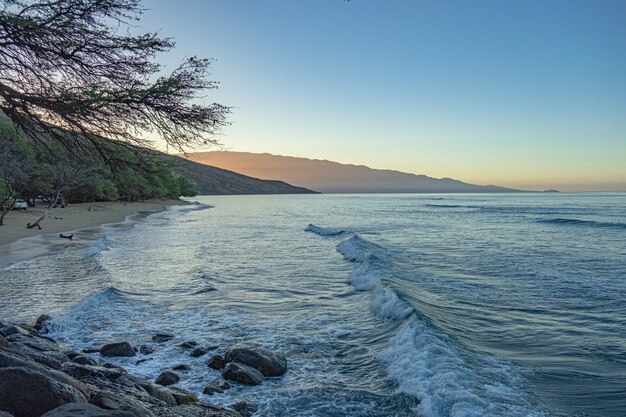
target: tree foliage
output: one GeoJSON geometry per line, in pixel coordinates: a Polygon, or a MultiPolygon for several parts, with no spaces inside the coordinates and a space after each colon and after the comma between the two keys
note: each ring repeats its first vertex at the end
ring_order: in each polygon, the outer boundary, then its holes
{"type": "MultiPolygon", "coordinates": [[[[200,93],[218,87],[216,82],[208,80],[210,60],[190,57],[168,75],[161,75],[162,67],[154,61],[156,55],[172,48],[175,42],[151,32],[134,36],[132,24],[142,12],[138,0],[0,0],[0,109],[27,136],[52,150],[51,139],[67,151],[76,154],[95,149],[108,164],[121,163],[116,147],[109,144],[149,146],[151,142],[146,137],[157,134],[178,151],[190,146],[215,143],[214,135],[225,125],[230,109],[219,104],[199,104],[200,93]]],[[[137,152],[138,146],[126,146],[129,151],[137,152]]]]}

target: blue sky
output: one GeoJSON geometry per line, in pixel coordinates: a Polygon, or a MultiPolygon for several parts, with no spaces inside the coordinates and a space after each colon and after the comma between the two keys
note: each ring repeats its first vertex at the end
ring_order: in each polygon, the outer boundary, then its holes
{"type": "Polygon", "coordinates": [[[220,81],[220,89],[204,99],[235,107],[231,125],[220,139],[226,149],[318,158],[468,181],[531,188],[626,190],[626,1],[412,1],[374,0],[185,1],[148,0],[143,3],[148,9],[139,23],[141,29],[173,37],[177,44],[175,50],[159,58],[170,70],[186,56],[214,57],[213,78],[220,81]]]}

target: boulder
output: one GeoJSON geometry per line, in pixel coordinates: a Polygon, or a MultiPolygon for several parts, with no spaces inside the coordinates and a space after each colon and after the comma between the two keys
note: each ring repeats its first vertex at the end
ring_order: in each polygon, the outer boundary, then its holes
{"type": "Polygon", "coordinates": [[[208,351],[208,349],[204,347],[200,347],[193,349],[191,353],[190,354],[191,357],[199,357],[205,355],[208,351]]]}
{"type": "Polygon", "coordinates": [[[95,353],[99,352],[99,349],[94,347],[91,347],[87,346],[89,347],[84,347],[82,350],[83,353],[95,353]]]}
{"type": "Polygon", "coordinates": [[[90,395],[89,390],[86,385],[80,382],[66,374],[46,367],[27,358],[20,356],[14,352],[0,351],[0,368],[17,367],[26,369],[43,374],[58,381],[63,384],[69,385],[83,394],[87,399],[90,395]]]}
{"type": "Polygon", "coordinates": [[[52,409],[68,403],[86,402],[86,397],[75,388],[49,376],[33,370],[20,367],[9,367],[0,369],[0,409],[7,411],[17,417],[38,417],[52,409]]]}
{"type": "Polygon", "coordinates": [[[46,333],[48,330],[46,325],[48,321],[49,321],[53,318],[47,314],[43,314],[38,317],[34,326],[32,327],[37,331],[42,333],[46,333]]]}
{"type": "Polygon", "coordinates": [[[113,410],[106,410],[91,404],[81,403],[72,403],[63,405],[45,413],[42,417],[135,417],[133,414],[125,411],[113,410]]]}
{"type": "Polygon", "coordinates": [[[198,402],[198,398],[192,393],[183,389],[175,387],[166,388],[176,401],[177,405],[181,405],[196,402],[198,402]]]}
{"type": "Polygon", "coordinates": [[[2,327],[2,332],[3,332],[5,336],[10,336],[15,334],[30,335],[30,333],[26,330],[19,326],[14,325],[10,325],[3,328],[2,327]]]}
{"type": "Polygon", "coordinates": [[[265,349],[258,347],[246,345],[238,345],[228,350],[225,355],[225,360],[227,363],[232,362],[238,362],[254,368],[267,377],[280,376],[286,372],[287,366],[286,358],[280,354],[271,352],[265,349]]]}
{"type": "Polygon", "coordinates": [[[167,388],[153,383],[149,381],[139,377],[131,375],[127,375],[124,377],[134,384],[134,385],[140,387],[144,391],[150,396],[167,404],[172,405],[177,405],[176,401],[167,388]]]}
{"type": "Polygon", "coordinates": [[[234,404],[233,404],[228,408],[230,408],[236,411],[240,416],[245,417],[250,417],[256,412],[256,408],[250,404],[246,402],[238,402],[234,404]]]}
{"type": "Polygon", "coordinates": [[[115,343],[110,343],[105,345],[101,347],[99,351],[102,356],[113,357],[128,357],[135,356],[135,352],[132,346],[127,342],[119,342],[115,343]]]}
{"type": "Polygon", "coordinates": [[[160,343],[168,341],[174,338],[176,336],[175,335],[168,333],[158,333],[152,337],[152,340],[155,342],[160,343]]]}
{"type": "Polygon", "coordinates": [[[127,373],[123,368],[108,368],[100,366],[82,365],[75,363],[68,363],[63,365],[61,370],[72,377],[80,380],[89,377],[99,377],[111,380],[115,380],[127,373]]]}
{"type": "Polygon", "coordinates": [[[159,385],[166,386],[172,385],[180,381],[180,376],[174,372],[170,370],[165,370],[159,375],[155,381],[155,383],[159,385]]]}
{"type": "Polygon", "coordinates": [[[154,351],[155,351],[153,347],[146,345],[141,345],[139,349],[139,352],[143,355],[148,355],[154,353],[154,351]]]}
{"type": "Polygon", "coordinates": [[[178,364],[172,368],[173,370],[182,371],[187,371],[191,369],[191,367],[187,364],[178,364]]]}
{"type": "Polygon", "coordinates": [[[154,417],[154,414],[140,403],[140,402],[130,398],[124,397],[108,391],[101,391],[90,400],[90,403],[107,410],[126,411],[131,413],[136,417],[154,417]]]}
{"type": "Polygon", "coordinates": [[[223,357],[219,355],[215,355],[213,356],[212,356],[208,363],[208,367],[212,368],[213,369],[223,369],[226,364],[226,363],[223,357]]]}
{"type": "Polygon", "coordinates": [[[236,362],[231,362],[226,365],[222,374],[223,378],[236,382],[248,385],[257,385],[263,382],[265,378],[261,372],[254,368],[245,364],[236,362]]]}
{"type": "Polygon", "coordinates": [[[180,344],[179,343],[179,347],[186,349],[190,349],[195,348],[198,344],[198,342],[194,341],[187,341],[180,344]]]}
{"type": "Polygon", "coordinates": [[[42,352],[55,351],[62,351],[61,347],[52,339],[45,336],[17,333],[7,336],[7,340],[12,343],[17,343],[42,352]]]}
{"type": "Polygon", "coordinates": [[[215,379],[204,388],[203,393],[207,395],[211,395],[215,393],[222,393],[231,387],[231,385],[227,382],[221,379],[215,379]]]}
{"type": "Polygon", "coordinates": [[[70,358],[73,362],[82,365],[88,365],[93,366],[98,365],[96,361],[90,357],[85,355],[77,355],[72,358],[70,358]]]}

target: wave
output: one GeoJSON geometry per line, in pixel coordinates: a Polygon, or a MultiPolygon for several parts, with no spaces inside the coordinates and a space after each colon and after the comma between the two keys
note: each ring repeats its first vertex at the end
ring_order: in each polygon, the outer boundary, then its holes
{"type": "Polygon", "coordinates": [[[561,225],[579,226],[590,227],[603,228],[626,229],[626,223],[602,222],[595,221],[589,220],[571,219],[565,218],[556,218],[552,219],[546,219],[538,220],[537,222],[541,223],[561,225]]]}
{"type": "Polygon", "coordinates": [[[375,314],[382,318],[399,321],[400,325],[395,335],[391,338],[387,347],[378,355],[378,359],[386,365],[388,377],[396,384],[398,392],[417,398],[420,402],[416,410],[426,417],[470,417],[487,415],[526,416],[545,416],[543,412],[537,410],[524,394],[522,380],[507,362],[487,355],[469,354],[466,359],[450,337],[435,327],[390,287],[384,284],[385,278],[396,276],[398,267],[391,255],[385,248],[355,235],[338,244],[336,248],[347,260],[357,264],[346,280],[358,290],[371,292],[370,307],[375,314]],[[481,362],[476,365],[470,362],[481,362]]]}
{"type": "Polygon", "coordinates": [[[191,205],[182,207],[178,211],[183,213],[188,212],[204,210],[212,208],[216,207],[215,206],[194,201],[191,205]]]}
{"type": "Polygon", "coordinates": [[[93,257],[106,250],[108,250],[107,235],[108,234],[104,234],[101,238],[97,240],[95,244],[85,250],[85,256],[88,257],[93,257]]]}
{"type": "Polygon", "coordinates": [[[321,236],[325,236],[329,237],[332,236],[338,236],[347,233],[345,230],[332,228],[325,228],[319,227],[313,224],[309,224],[304,230],[304,231],[311,232],[317,234],[321,236]]]}
{"type": "Polygon", "coordinates": [[[470,208],[475,209],[480,208],[480,207],[468,205],[464,205],[446,204],[425,204],[426,207],[439,208],[470,208]]]}

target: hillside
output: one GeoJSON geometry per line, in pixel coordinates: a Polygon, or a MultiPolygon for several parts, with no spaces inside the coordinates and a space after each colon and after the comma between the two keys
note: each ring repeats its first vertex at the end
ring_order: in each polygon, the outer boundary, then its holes
{"type": "Polygon", "coordinates": [[[324,160],[314,160],[305,158],[281,156],[264,153],[260,154],[239,152],[213,151],[186,154],[188,160],[237,172],[257,178],[281,180],[299,186],[326,193],[471,193],[520,192],[518,190],[490,185],[485,186],[470,184],[449,178],[440,179],[390,170],[379,170],[360,165],[350,165],[324,160]]]}
{"type": "Polygon", "coordinates": [[[165,155],[164,159],[177,163],[173,171],[187,178],[192,182],[197,193],[201,195],[225,195],[248,194],[300,194],[313,193],[315,192],[305,188],[293,186],[282,181],[270,180],[264,180],[248,176],[227,170],[194,162],[190,160],[180,157],[171,155],[165,155]]]}

